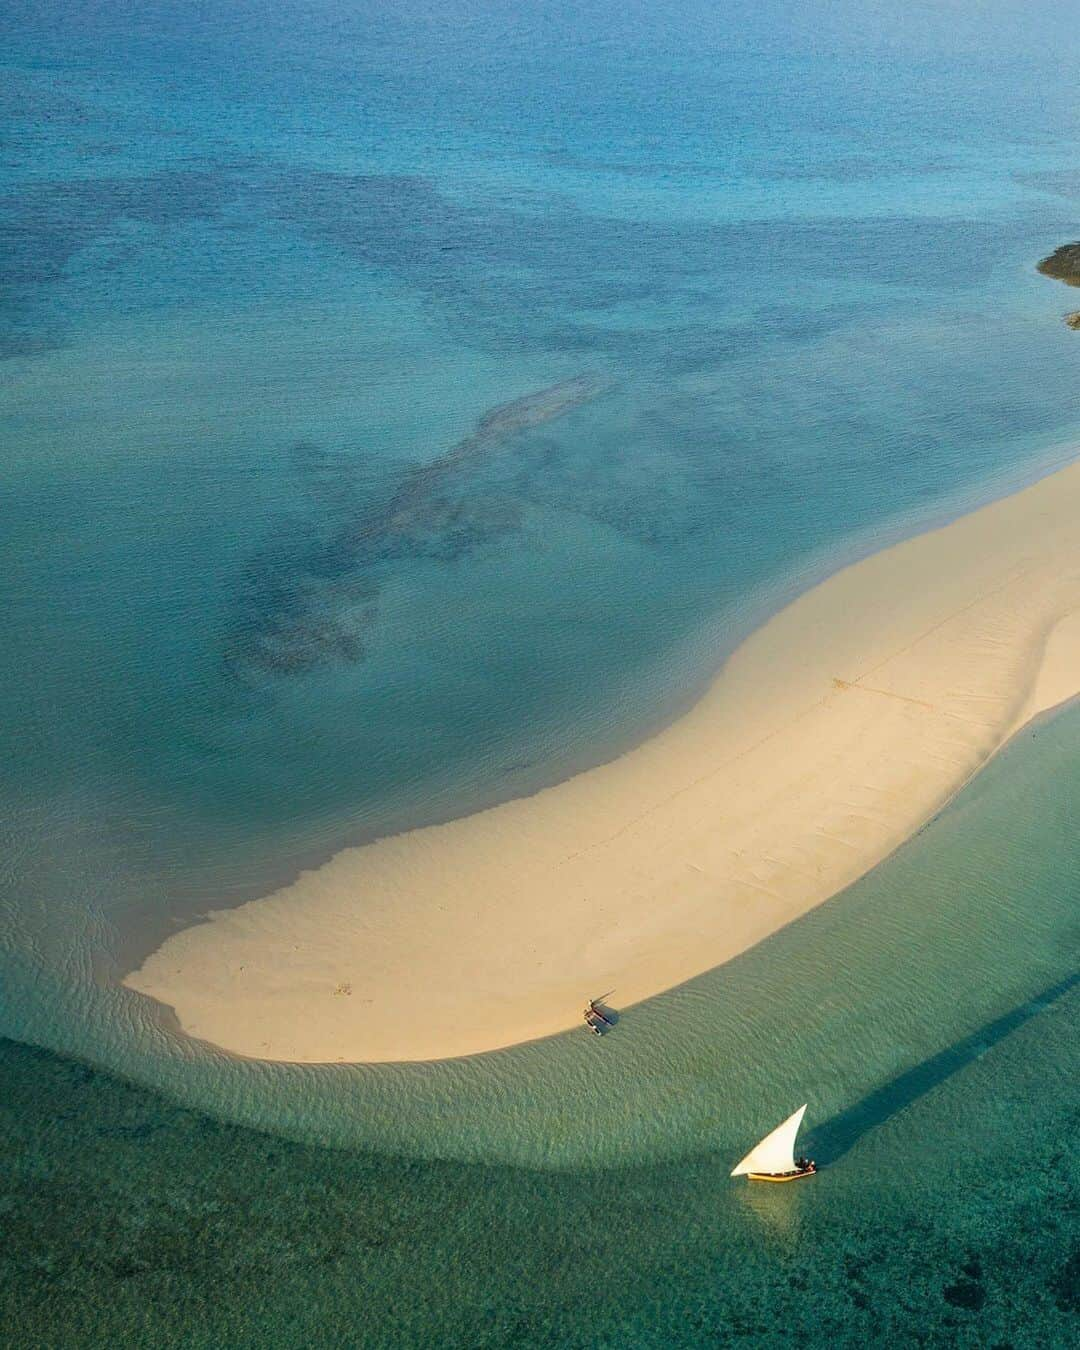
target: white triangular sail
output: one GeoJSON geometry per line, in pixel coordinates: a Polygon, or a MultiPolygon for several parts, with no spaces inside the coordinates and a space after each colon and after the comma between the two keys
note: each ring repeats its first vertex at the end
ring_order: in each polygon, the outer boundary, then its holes
{"type": "Polygon", "coordinates": [[[751,1172],[775,1175],[795,1171],[794,1148],[795,1140],[806,1109],[806,1103],[766,1136],[739,1162],[729,1175],[736,1176],[751,1172]]]}

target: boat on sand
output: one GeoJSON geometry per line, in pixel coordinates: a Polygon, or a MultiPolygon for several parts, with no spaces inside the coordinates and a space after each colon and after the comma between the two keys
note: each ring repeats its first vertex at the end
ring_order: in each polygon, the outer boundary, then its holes
{"type": "Polygon", "coordinates": [[[599,1000],[590,999],[584,1010],[584,1020],[589,1029],[597,1035],[602,1035],[607,1030],[614,1026],[614,1021],[603,1010],[599,1005],[599,1000]]]}

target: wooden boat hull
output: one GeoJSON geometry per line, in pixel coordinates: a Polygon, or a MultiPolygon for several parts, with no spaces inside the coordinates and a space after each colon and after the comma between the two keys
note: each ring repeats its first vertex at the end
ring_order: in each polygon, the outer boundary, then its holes
{"type": "Polygon", "coordinates": [[[775,1174],[756,1173],[752,1172],[747,1174],[749,1180],[776,1183],[782,1183],[794,1181],[816,1175],[816,1169],[812,1170],[808,1169],[789,1173],[775,1174]]]}

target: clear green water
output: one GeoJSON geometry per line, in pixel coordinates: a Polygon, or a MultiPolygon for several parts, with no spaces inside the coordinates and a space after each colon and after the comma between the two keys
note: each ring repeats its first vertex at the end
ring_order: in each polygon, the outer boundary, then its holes
{"type": "MultiPolygon", "coordinates": [[[[1062,715],[1001,758],[953,808],[871,877],[734,965],[627,1017],[601,1044],[583,1035],[487,1060],[485,1080],[432,1068],[411,1086],[411,1111],[477,1128],[481,1109],[495,1117],[509,1154],[542,1154],[547,1133],[592,1138],[605,1168],[442,1161],[315,1147],[227,1124],[48,1053],[0,1042],[0,1208],[3,1214],[0,1315],[14,1345],[477,1346],[889,1345],[1061,1347],[1074,1343],[1080,1304],[1077,922],[1080,714],[1062,715]],[[795,1094],[811,1098],[807,1141],[823,1170],[809,1183],[754,1189],[726,1174],[762,1121],[758,1101],[797,1105],[795,1094]]],[[[364,1110],[365,1081],[352,1079],[354,1108],[364,1110]]]]}

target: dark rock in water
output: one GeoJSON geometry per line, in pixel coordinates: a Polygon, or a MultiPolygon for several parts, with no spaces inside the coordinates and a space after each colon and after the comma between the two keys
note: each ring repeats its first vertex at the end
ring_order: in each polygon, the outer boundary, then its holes
{"type": "MultiPolygon", "coordinates": [[[[1052,254],[1037,264],[1037,270],[1044,275],[1061,281],[1070,286],[1080,286],[1080,241],[1061,246],[1052,254]]],[[[1066,314],[1064,318],[1065,323],[1071,330],[1080,330],[1080,309],[1066,314]]]]}
{"type": "Polygon", "coordinates": [[[979,1311],[985,1304],[987,1296],[984,1288],[981,1284],[969,1279],[960,1279],[955,1283],[943,1289],[943,1297],[951,1305],[973,1311],[979,1311]]]}
{"type": "Polygon", "coordinates": [[[1080,286],[1080,242],[1074,242],[1060,247],[1037,264],[1037,270],[1044,275],[1064,282],[1069,285],[1080,286]]]}

